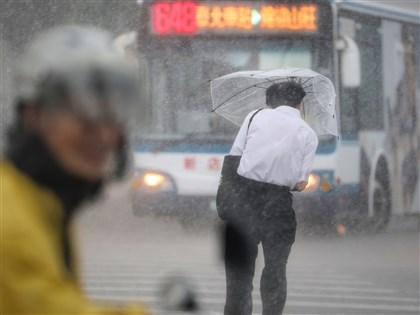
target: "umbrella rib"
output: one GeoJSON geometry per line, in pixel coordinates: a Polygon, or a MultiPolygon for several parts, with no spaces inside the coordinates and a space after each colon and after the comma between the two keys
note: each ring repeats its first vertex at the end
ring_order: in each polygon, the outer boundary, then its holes
{"type": "Polygon", "coordinates": [[[309,77],[307,80],[302,83],[301,84],[302,88],[303,86],[306,82],[307,82],[313,78],[309,77]]]}
{"type": "MultiPolygon", "coordinates": [[[[321,112],[317,114],[311,119],[316,119],[317,117],[322,115],[326,113],[323,112],[321,112]]],[[[334,115],[333,114],[333,116],[334,116],[334,115]]]]}
{"type": "Polygon", "coordinates": [[[250,88],[256,87],[264,89],[267,89],[264,87],[259,86],[259,85],[264,83],[260,83],[251,86],[245,89],[244,89],[233,95],[219,105],[210,112],[214,112],[229,101],[236,96],[242,93],[247,90],[252,89],[250,88]]]}
{"type": "MultiPolygon", "coordinates": [[[[229,101],[236,96],[245,91],[254,87],[256,87],[266,89],[265,87],[259,86],[260,85],[265,83],[258,83],[260,84],[253,85],[245,89],[244,89],[233,95],[229,98],[227,99],[211,111],[212,112],[214,112],[229,101]]],[[[271,80],[266,77],[264,79],[274,84],[276,83],[275,81],[271,80]]],[[[275,80],[282,80],[283,78],[279,76],[279,78],[275,80]]],[[[305,81],[305,83],[309,80],[312,78],[309,78],[309,79],[305,81]]],[[[313,92],[306,92],[309,93],[315,93],[313,92]]],[[[297,77],[293,77],[291,78],[295,78],[297,77]]],[[[267,72],[269,72],[268,70],[267,72]]]]}
{"type": "Polygon", "coordinates": [[[276,84],[276,82],[272,80],[268,79],[270,78],[265,78],[265,79],[273,84],[276,84]]]}

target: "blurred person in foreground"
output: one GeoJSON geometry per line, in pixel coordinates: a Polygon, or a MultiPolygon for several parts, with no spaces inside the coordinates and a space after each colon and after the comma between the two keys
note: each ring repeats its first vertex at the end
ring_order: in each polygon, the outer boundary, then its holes
{"type": "Polygon", "coordinates": [[[300,108],[306,93],[300,84],[294,81],[270,85],[266,92],[266,103],[269,108],[249,114],[240,129],[229,155],[242,156],[237,171],[239,176],[236,191],[232,193],[236,204],[226,218],[230,227],[227,232],[227,255],[234,255],[228,251],[237,252],[242,258],[240,263],[233,259],[225,259],[227,291],[224,315],[250,315],[252,311],[252,295],[255,261],[258,251],[258,243],[262,244],[265,265],[262,274],[260,287],[263,315],[282,315],[287,293],[286,264],[295,239],[296,227],[295,213],[292,207],[292,192],[305,190],[318,144],[317,135],[300,116],[300,108]],[[238,247],[243,250],[240,254],[238,247]]]}
{"type": "Polygon", "coordinates": [[[148,314],[144,306],[138,305],[115,307],[90,303],[84,296],[78,281],[75,252],[72,237],[72,218],[81,204],[98,196],[106,183],[122,175],[126,166],[127,119],[133,106],[139,106],[138,83],[138,70],[120,55],[113,45],[111,36],[106,31],[84,26],[66,26],[51,30],[39,36],[29,47],[16,68],[14,102],[16,117],[8,133],[8,144],[1,160],[1,198],[2,202],[1,243],[2,270],[1,281],[1,314],[148,314]]]}

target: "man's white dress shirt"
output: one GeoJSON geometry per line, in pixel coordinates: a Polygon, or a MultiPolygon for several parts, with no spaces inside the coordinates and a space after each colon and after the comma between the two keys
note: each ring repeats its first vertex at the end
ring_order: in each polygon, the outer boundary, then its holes
{"type": "Polygon", "coordinates": [[[241,176],[258,181],[283,186],[288,186],[292,190],[299,181],[308,181],[318,143],[317,135],[300,116],[300,111],[289,106],[280,106],[274,109],[266,109],[262,110],[255,115],[248,130],[248,124],[253,112],[248,115],[240,129],[230,152],[231,155],[242,155],[241,161],[237,171],[241,176]]]}

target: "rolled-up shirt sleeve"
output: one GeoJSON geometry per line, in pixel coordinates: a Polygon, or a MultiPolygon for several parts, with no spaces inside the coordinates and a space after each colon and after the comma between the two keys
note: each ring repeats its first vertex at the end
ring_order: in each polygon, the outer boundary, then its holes
{"type": "Polygon", "coordinates": [[[236,137],[231,149],[230,154],[231,155],[240,156],[242,155],[245,148],[247,135],[248,133],[248,129],[249,121],[252,115],[255,111],[249,113],[245,119],[236,137]]]}
{"type": "Polygon", "coordinates": [[[299,178],[299,182],[302,181],[308,181],[309,175],[312,170],[313,163],[315,155],[318,145],[318,139],[316,135],[317,134],[310,132],[306,138],[304,151],[304,155],[303,159],[302,166],[299,178]]]}

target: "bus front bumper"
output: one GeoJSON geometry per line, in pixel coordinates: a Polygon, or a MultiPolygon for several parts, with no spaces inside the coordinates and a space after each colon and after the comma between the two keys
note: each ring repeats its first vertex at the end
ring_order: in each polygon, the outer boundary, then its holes
{"type": "MultiPolygon", "coordinates": [[[[360,206],[360,193],[354,190],[350,191],[343,190],[338,193],[337,191],[328,193],[314,192],[293,193],[293,207],[298,218],[305,220],[310,220],[316,223],[338,223],[359,218],[363,215],[363,207],[360,206]]],[[[163,193],[161,192],[153,193],[134,190],[131,193],[134,214],[141,216],[152,216],[159,217],[163,216],[181,218],[212,218],[217,217],[217,211],[216,207],[215,196],[181,196],[174,193],[163,193]]]]}
{"type": "Polygon", "coordinates": [[[164,216],[171,217],[195,219],[204,218],[212,218],[217,216],[217,212],[215,200],[215,197],[207,196],[181,196],[170,193],[149,193],[137,191],[132,191],[131,196],[132,196],[133,208],[134,214],[141,216],[145,215],[159,217],[164,216]]]}
{"type": "Polygon", "coordinates": [[[313,220],[311,221],[322,223],[322,222],[335,224],[360,218],[363,214],[363,207],[360,206],[360,196],[359,192],[353,191],[335,191],[337,192],[325,193],[320,192],[306,193],[293,193],[294,196],[293,201],[293,207],[298,218],[305,220],[313,220]]]}

